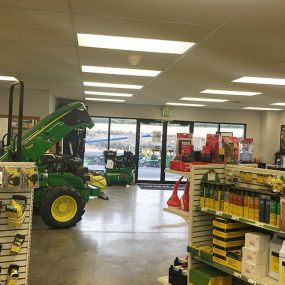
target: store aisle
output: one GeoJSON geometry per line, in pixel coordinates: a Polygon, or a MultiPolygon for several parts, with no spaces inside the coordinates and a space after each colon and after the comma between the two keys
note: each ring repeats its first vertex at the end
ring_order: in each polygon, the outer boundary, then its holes
{"type": "Polygon", "coordinates": [[[181,218],[162,211],[166,201],[171,194],[171,191],[142,190],[134,186],[129,188],[117,187],[111,187],[109,194],[112,200],[106,201],[97,198],[89,202],[81,223],[69,230],[51,230],[46,227],[38,216],[34,217],[34,222],[32,236],[31,267],[29,285],[47,284],[66,285],[85,285],[89,284],[104,285],[157,285],[156,280],[158,276],[167,275],[169,266],[177,255],[185,255],[187,243],[187,225],[181,218]]]}

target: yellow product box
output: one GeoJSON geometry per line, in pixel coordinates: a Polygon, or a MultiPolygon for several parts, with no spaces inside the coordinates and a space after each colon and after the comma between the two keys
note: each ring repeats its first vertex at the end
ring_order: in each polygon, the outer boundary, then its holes
{"type": "Polygon", "coordinates": [[[238,252],[229,252],[228,251],[226,260],[227,262],[227,266],[236,271],[241,272],[242,263],[241,260],[241,253],[240,251],[238,252]]]}
{"type": "Polygon", "coordinates": [[[248,230],[234,229],[223,229],[215,227],[214,227],[213,231],[213,235],[216,236],[224,238],[228,238],[243,237],[244,239],[245,234],[247,231],[248,230]]]}
{"type": "Polygon", "coordinates": [[[244,237],[232,238],[224,238],[217,236],[213,236],[213,244],[225,248],[233,247],[238,246],[243,246],[245,244],[245,240],[244,237]]]}
{"type": "Polygon", "coordinates": [[[226,266],[227,266],[227,264],[226,257],[216,254],[213,254],[213,262],[215,262],[221,265],[226,266]]]}
{"type": "Polygon", "coordinates": [[[238,222],[233,221],[228,219],[225,219],[220,217],[216,217],[213,221],[213,226],[218,228],[227,230],[228,229],[240,229],[248,227],[248,225],[238,222]]]}
{"type": "Polygon", "coordinates": [[[4,168],[4,173],[3,186],[9,188],[20,187],[22,183],[22,177],[21,168],[17,167],[9,167],[9,166],[4,168]]]}
{"type": "Polygon", "coordinates": [[[214,253],[218,255],[226,257],[228,252],[235,252],[233,253],[241,254],[241,246],[226,248],[221,247],[216,245],[214,245],[213,248],[213,253],[214,253]]]}

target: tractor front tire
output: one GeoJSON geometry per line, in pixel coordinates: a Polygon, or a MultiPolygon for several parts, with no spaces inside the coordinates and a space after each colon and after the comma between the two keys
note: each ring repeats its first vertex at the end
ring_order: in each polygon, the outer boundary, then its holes
{"type": "Polygon", "coordinates": [[[40,211],[43,222],[50,227],[60,229],[65,229],[74,226],[81,220],[84,213],[84,209],[85,205],[82,197],[79,191],[69,186],[60,186],[49,189],[43,197],[41,201],[40,211]]]}

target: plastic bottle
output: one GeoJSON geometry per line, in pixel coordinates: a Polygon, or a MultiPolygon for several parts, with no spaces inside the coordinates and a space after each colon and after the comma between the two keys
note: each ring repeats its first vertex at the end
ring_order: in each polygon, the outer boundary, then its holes
{"type": "Polygon", "coordinates": [[[244,217],[247,218],[248,218],[249,212],[249,200],[248,191],[244,191],[244,217]]]}
{"type": "Polygon", "coordinates": [[[254,199],[254,219],[255,221],[259,221],[259,212],[260,198],[260,194],[256,193],[254,199]]]}
{"type": "Polygon", "coordinates": [[[270,224],[274,226],[277,226],[277,199],[276,197],[272,197],[270,201],[270,224]]]}
{"type": "Polygon", "coordinates": [[[285,243],[284,241],[281,249],[279,253],[279,283],[277,284],[281,285],[285,285],[285,243]]]}

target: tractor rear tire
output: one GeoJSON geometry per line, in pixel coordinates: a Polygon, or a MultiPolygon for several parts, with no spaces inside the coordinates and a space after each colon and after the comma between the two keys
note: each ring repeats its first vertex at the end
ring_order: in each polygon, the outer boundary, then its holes
{"type": "Polygon", "coordinates": [[[43,197],[41,201],[40,211],[43,222],[50,227],[60,229],[65,229],[74,226],[81,220],[84,213],[84,209],[85,205],[82,197],[79,191],[69,186],[60,186],[49,189],[43,197]]]}

